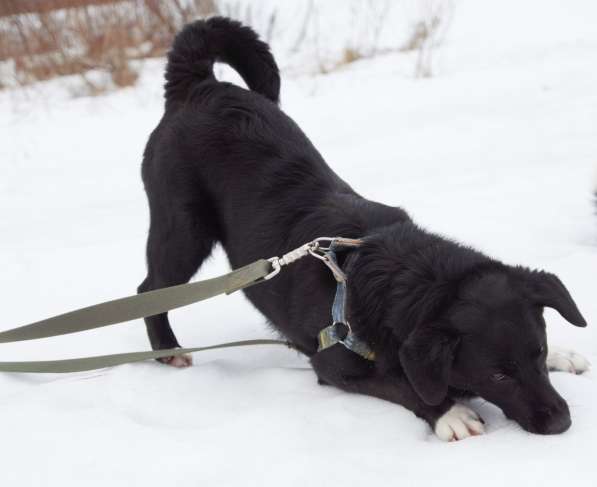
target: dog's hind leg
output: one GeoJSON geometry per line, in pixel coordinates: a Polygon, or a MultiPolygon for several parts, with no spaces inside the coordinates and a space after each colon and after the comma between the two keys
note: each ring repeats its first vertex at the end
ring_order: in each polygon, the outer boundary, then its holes
{"type": "MultiPolygon", "coordinates": [[[[148,275],[139,287],[137,292],[144,292],[188,282],[211,252],[216,240],[213,229],[207,224],[198,220],[197,216],[193,215],[190,208],[182,206],[176,209],[168,208],[168,214],[160,214],[152,209],[151,222],[147,245],[147,253],[148,275]]],[[[161,349],[176,348],[180,346],[173,332],[168,319],[167,313],[157,315],[145,318],[146,327],[151,345],[154,350],[161,349]]],[[[161,359],[159,361],[177,367],[186,367],[192,364],[191,356],[174,356],[161,359]]]]}

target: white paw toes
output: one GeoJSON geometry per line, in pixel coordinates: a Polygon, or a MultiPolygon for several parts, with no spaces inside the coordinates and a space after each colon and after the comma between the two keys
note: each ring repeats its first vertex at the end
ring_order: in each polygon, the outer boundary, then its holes
{"type": "Polygon", "coordinates": [[[554,347],[549,350],[546,362],[547,367],[551,371],[562,371],[577,374],[581,374],[587,371],[590,367],[590,362],[583,356],[573,351],[557,347],[554,347]]]}
{"type": "Polygon", "coordinates": [[[192,366],[193,362],[192,356],[184,354],[185,355],[180,355],[167,357],[158,359],[160,362],[173,367],[180,368],[184,368],[192,366]]]}
{"type": "Polygon", "coordinates": [[[461,404],[455,404],[437,420],[434,430],[437,437],[444,441],[454,441],[461,440],[468,437],[480,435],[484,433],[484,428],[483,421],[475,411],[461,404]]]}

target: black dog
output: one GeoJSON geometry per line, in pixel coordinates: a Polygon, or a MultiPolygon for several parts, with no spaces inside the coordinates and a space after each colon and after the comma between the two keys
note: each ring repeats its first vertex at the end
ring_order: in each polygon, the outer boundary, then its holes
{"type": "MultiPolygon", "coordinates": [[[[478,395],[494,403],[529,431],[546,434],[563,432],[571,425],[568,406],[551,385],[546,365],[547,349],[543,307],[552,307],[574,326],[587,325],[565,287],[555,275],[505,265],[473,250],[418,228],[403,210],[364,199],[333,172],[297,125],[278,108],[280,81],[277,67],[267,45],[250,29],[228,19],[214,18],[189,25],[177,36],[168,58],[165,91],[165,114],[147,142],[142,173],[152,215],[147,246],[148,276],[138,289],[142,292],[189,281],[217,242],[223,246],[234,269],[258,259],[283,254],[321,235],[363,238],[364,244],[340,257],[350,260],[348,297],[349,317],[354,333],[373,350],[377,359],[369,361],[339,344],[318,353],[318,332],[328,324],[336,284],[327,269],[314,259],[306,259],[282,272],[277,278],[246,290],[247,297],[285,337],[308,355],[321,383],[382,398],[402,405],[429,422],[441,439],[458,439],[483,432],[481,421],[475,412],[454,402],[459,396],[478,395]],[[213,61],[225,61],[240,73],[251,91],[214,79],[213,61]]],[[[179,347],[165,314],[145,320],[153,349],[179,347]]],[[[190,359],[170,359],[165,361],[178,366],[190,364],[190,359]]],[[[574,360],[560,356],[566,365],[574,360]]]]}

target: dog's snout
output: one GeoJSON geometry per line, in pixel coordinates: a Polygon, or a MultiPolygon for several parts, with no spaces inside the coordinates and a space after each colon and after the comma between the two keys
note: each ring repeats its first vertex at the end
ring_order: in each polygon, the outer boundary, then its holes
{"type": "Polygon", "coordinates": [[[536,411],[532,420],[532,431],[539,434],[557,434],[565,432],[571,425],[571,419],[569,409],[566,403],[563,399],[558,399],[558,401],[553,405],[549,407],[542,407],[536,411]]]}

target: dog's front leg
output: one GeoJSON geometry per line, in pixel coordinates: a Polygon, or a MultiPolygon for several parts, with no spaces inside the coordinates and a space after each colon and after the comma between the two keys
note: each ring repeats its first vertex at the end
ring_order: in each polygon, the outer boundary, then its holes
{"type": "Polygon", "coordinates": [[[482,419],[471,409],[447,397],[440,405],[432,406],[425,403],[414,390],[402,372],[398,371],[394,374],[379,375],[373,362],[364,359],[341,346],[337,345],[311,357],[311,362],[321,383],[335,386],[345,391],[373,396],[385,400],[398,404],[410,410],[417,416],[427,421],[437,436],[444,441],[450,441],[463,439],[467,437],[482,434],[484,430],[482,419]]]}
{"type": "Polygon", "coordinates": [[[589,370],[591,364],[585,357],[574,351],[560,347],[550,346],[546,361],[546,365],[550,371],[562,371],[577,374],[581,374],[589,370]]]}

